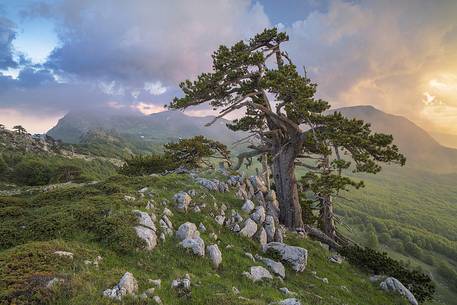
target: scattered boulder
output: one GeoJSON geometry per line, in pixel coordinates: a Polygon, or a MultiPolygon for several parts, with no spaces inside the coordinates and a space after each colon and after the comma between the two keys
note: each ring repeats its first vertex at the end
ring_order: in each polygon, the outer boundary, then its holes
{"type": "Polygon", "coordinates": [[[111,289],[108,289],[103,292],[103,296],[114,299],[121,300],[122,297],[129,294],[135,294],[138,290],[138,284],[136,280],[133,275],[129,272],[126,272],[120,280],[118,284],[111,289]]]}
{"type": "Polygon", "coordinates": [[[261,281],[264,279],[273,279],[273,278],[269,271],[263,267],[261,266],[254,266],[250,267],[250,272],[243,272],[243,275],[255,282],[260,281],[261,281]]]}
{"type": "Polygon", "coordinates": [[[180,242],[179,245],[184,248],[187,249],[191,249],[194,255],[203,256],[205,255],[205,245],[203,239],[202,239],[198,236],[194,238],[187,238],[180,242]]]}
{"type": "Polygon", "coordinates": [[[200,223],[198,229],[199,231],[203,233],[204,232],[206,232],[206,228],[203,223],[200,223]]]}
{"type": "Polygon", "coordinates": [[[244,203],[242,207],[241,206],[242,211],[249,213],[253,210],[254,210],[255,206],[253,202],[251,200],[247,199],[244,203]]]}
{"type": "Polygon", "coordinates": [[[211,191],[220,192],[227,192],[228,190],[228,185],[216,179],[210,180],[203,178],[198,177],[197,179],[196,177],[196,182],[201,185],[207,189],[211,191]]]}
{"type": "Polygon", "coordinates": [[[212,262],[213,267],[217,269],[222,261],[222,254],[217,245],[215,244],[211,245],[210,244],[207,248],[208,255],[210,258],[212,262]]]}
{"type": "Polygon", "coordinates": [[[187,274],[182,278],[178,278],[172,281],[171,287],[176,290],[177,290],[179,295],[186,295],[190,293],[191,289],[191,281],[190,276],[191,275],[187,274]]]}
{"type": "Polygon", "coordinates": [[[335,254],[330,257],[329,256],[329,261],[333,263],[340,264],[343,262],[343,258],[342,256],[338,254],[335,254]]]}
{"type": "Polygon", "coordinates": [[[192,200],[191,196],[185,192],[181,191],[173,196],[173,199],[176,203],[177,204],[176,209],[181,212],[186,212],[192,200]]]}
{"type": "Polygon", "coordinates": [[[285,278],[285,269],[284,265],[280,262],[277,262],[271,259],[259,256],[260,255],[256,255],[256,258],[261,261],[275,274],[281,277],[281,278],[285,278]]]}
{"type": "Polygon", "coordinates": [[[137,210],[133,210],[133,212],[137,219],[139,224],[142,226],[152,229],[154,231],[156,231],[157,230],[154,223],[152,219],[148,213],[137,210]]]}
{"type": "Polygon", "coordinates": [[[132,202],[136,201],[136,198],[132,196],[125,195],[124,198],[125,201],[128,202],[132,202]]]}
{"type": "Polygon", "coordinates": [[[65,257],[71,259],[73,259],[74,254],[70,252],[64,251],[55,251],[52,253],[61,257],[65,257]]]}
{"type": "Polygon", "coordinates": [[[46,288],[51,289],[56,285],[60,284],[64,282],[64,280],[56,277],[54,277],[54,278],[48,281],[46,285],[46,288]]]}
{"type": "Polygon", "coordinates": [[[260,192],[264,193],[268,192],[268,188],[266,187],[264,183],[259,176],[250,176],[249,179],[255,191],[256,192],[260,191],[260,192]]]}
{"type": "Polygon", "coordinates": [[[222,226],[223,225],[225,221],[225,217],[222,215],[217,215],[215,218],[216,223],[217,223],[222,226]]]}
{"type": "Polygon", "coordinates": [[[163,215],[167,216],[168,217],[172,217],[173,215],[172,211],[165,207],[163,211],[163,215]]]}
{"type": "Polygon", "coordinates": [[[307,264],[308,252],[306,249],[300,247],[285,245],[287,244],[276,242],[272,242],[267,244],[263,247],[263,251],[267,253],[273,253],[280,256],[281,260],[291,265],[292,269],[298,272],[303,272],[305,269],[307,264]]]}
{"type": "Polygon", "coordinates": [[[154,209],[154,206],[152,202],[148,200],[148,201],[145,208],[146,210],[150,210],[154,209]]]}
{"type": "Polygon", "coordinates": [[[243,253],[254,262],[256,261],[254,257],[251,253],[247,252],[243,253]]]}
{"type": "Polygon", "coordinates": [[[418,305],[418,302],[412,293],[398,280],[397,279],[392,277],[387,277],[382,283],[381,281],[380,288],[385,291],[397,293],[407,298],[410,304],[414,305],[418,305]]]}
{"type": "Polygon", "coordinates": [[[182,241],[186,239],[192,239],[198,237],[199,237],[199,233],[197,229],[196,225],[190,222],[186,222],[180,226],[176,232],[176,235],[179,241],[182,241]]]}
{"type": "Polygon", "coordinates": [[[149,279],[148,282],[154,286],[158,288],[162,287],[161,286],[161,279],[154,279],[156,280],[149,279]]]}
{"type": "Polygon", "coordinates": [[[244,227],[240,230],[239,234],[250,238],[257,232],[257,225],[252,219],[248,218],[244,223],[244,227]]]}
{"type": "Polygon", "coordinates": [[[288,299],[287,299],[277,302],[270,303],[270,305],[301,305],[301,303],[298,299],[294,298],[290,298],[288,299]]]}
{"type": "Polygon", "coordinates": [[[159,296],[155,296],[154,295],[153,300],[155,303],[160,305],[163,304],[160,297],[159,296]]]}
{"type": "Polygon", "coordinates": [[[155,231],[150,228],[142,226],[135,226],[134,228],[138,237],[143,240],[145,241],[147,250],[153,250],[157,244],[157,236],[155,232],[155,231]]]}
{"type": "Polygon", "coordinates": [[[263,206],[258,206],[254,209],[256,210],[250,215],[250,218],[258,224],[260,225],[261,224],[265,221],[266,216],[265,209],[263,206]]]}
{"type": "Polygon", "coordinates": [[[280,291],[286,295],[294,295],[295,293],[291,291],[286,287],[282,287],[278,289],[280,290],[278,291],[280,291]]]}
{"type": "Polygon", "coordinates": [[[276,230],[275,221],[273,216],[269,215],[268,214],[265,218],[264,227],[267,237],[267,242],[273,242],[276,230]]]}
{"type": "Polygon", "coordinates": [[[255,238],[261,245],[265,245],[267,242],[267,235],[265,229],[262,227],[260,227],[255,236],[255,238]]]}

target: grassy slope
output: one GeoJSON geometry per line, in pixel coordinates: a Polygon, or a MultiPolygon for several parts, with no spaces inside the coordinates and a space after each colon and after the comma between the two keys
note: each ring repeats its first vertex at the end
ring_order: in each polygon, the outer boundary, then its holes
{"type": "MultiPolygon", "coordinates": [[[[7,304],[14,299],[19,304],[41,304],[47,302],[54,304],[110,304],[114,302],[100,296],[103,290],[114,286],[126,270],[132,272],[139,282],[141,292],[148,288],[147,279],[162,278],[162,288],[155,291],[166,304],[263,304],[285,298],[279,291],[278,287],[286,287],[295,292],[304,304],[406,304],[404,300],[384,293],[368,281],[368,275],[345,263],[338,265],[327,262],[329,253],[317,243],[289,233],[286,238],[287,243],[302,246],[309,250],[309,263],[304,273],[296,274],[287,266],[284,284],[277,280],[255,284],[240,275],[254,264],[243,252],[260,253],[260,247],[255,241],[240,237],[217,225],[209,214],[214,202],[238,209],[242,203],[231,194],[209,193],[193,183],[189,177],[171,175],[166,177],[127,178],[119,176],[94,186],[57,190],[52,192],[13,198],[0,198],[0,217],[4,220],[0,224],[0,304],[7,304]],[[205,224],[208,230],[202,236],[206,243],[210,244],[209,233],[214,232],[219,236],[218,244],[223,254],[223,262],[218,271],[213,270],[208,259],[187,254],[177,246],[176,240],[170,238],[151,252],[134,250],[139,245],[131,225],[135,224],[130,211],[135,208],[143,208],[147,202],[144,198],[129,204],[122,199],[125,194],[137,195],[136,191],[146,185],[153,190],[157,210],[155,215],[160,216],[163,208],[159,203],[164,199],[170,200],[175,192],[192,188],[197,190],[196,202],[206,202],[207,206],[202,213],[175,214],[171,219],[176,228],[185,221],[205,224]],[[171,280],[190,272],[192,283],[192,297],[179,297],[170,289],[171,280]],[[50,291],[42,286],[54,276],[65,279],[65,283],[50,291]],[[93,258],[100,254],[104,258],[99,268],[85,265],[82,261],[93,258]],[[76,257],[72,260],[57,257],[51,253],[56,250],[72,251],[76,257]],[[310,271],[317,271],[318,276],[329,278],[329,285],[315,278],[310,271]],[[233,286],[237,287],[247,300],[239,299],[232,291],[233,286]],[[233,245],[232,249],[225,249],[228,244],[233,245]]],[[[147,304],[143,300],[125,299],[126,304],[147,304]]]]}
{"type": "MultiPolygon", "coordinates": [[[[365,181],[366,188],[343,195],[351,200],[337,200],[337,206],[346,212],[355,213],[365,219],[367,224],[384,223],[388,228],[389,234],[395,228],[405,232],[414,240],[416,236],[429,240],[442,241],[457,251],[457,226],[455,220],[457,216],[457,191],[456,187],[457,175],[438,175],[424,172],[405,169],[387,169],[377,176],[369,175],[362,177],[365,181]]],[[[409,262],[412,267],[418,266],[425,271],[430,272],[438,286],[435,304],[457,304],[457,292],[448,281],[439,276],[436,269],[438,261],[445,261],[457,269],[457,262],[448,256],[443,255],[439,250],[420,247],[424,257],[428,255],[434,258],[435,264],[425,263],[423,258],[418,259],[406,251],[401,251],[381,242],[381,249],[387,252],[393,257],[409,262]]],[[[354,220],[353,215],[343,217],[350,225],[352,232],[346,232],[354,239],[363,243],[367,236],[366,226],[361,225],[360,217],[354,220]]]]}

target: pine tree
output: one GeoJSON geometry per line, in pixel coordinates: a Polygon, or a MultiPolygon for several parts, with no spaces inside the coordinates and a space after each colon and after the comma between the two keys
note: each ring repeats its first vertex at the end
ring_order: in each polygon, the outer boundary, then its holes
{"type": "MultiPolygon", "coordinates": [[[[287,35],[274,28],[265,30],[247,42],[241,41],[230,47],[222,46],[212,55],[213,63],[213,72],[200,74],[195,81],[187,80],[180,84],[184,96],[173,100],[169,107],[175,109],[182,109],[207,103],[215,110],[220,110],[220,114],[209,125],[221,118],[235,111],[245,110],[240,118],[234,120],[228,127],[234,130],[249,131],[256,140],[249,146],[250,151],[239,155],[238,167],[245,158],[250,158],[264,154],[268,154],[271,165],[275,188],[280,205],[280,222],[290,228],[303,227],[302,211],[300,206],[297,181],[295,171],[297,163],[309,169],[315,169],[316,165],[308,165],[306,161],[314,161],[324,155],[329,156],[332,143],[349,150],[352,156],[358,158],[357,166],[365,169],[376,167],[375,160],[392,161],[401,159],[397,148],[391,145],[391,137],[378,137],[368,144],[363,140],[371,137],[368,126],[356,124],[365,138],[351,137],[353,125],[350,120],[344,119],[339,116],[329,116],[324,113],[331,106],[325,101],[315,98],[316,86],[307,76],[299,73],[286,52],[282,50],[282,44],[289,39],[287,35]],[[339,132],[340,125],[345,128],[344,133],[339,132]],[[387,153],[380,156],[376,154],[381,151],[387,153]],[[368,163],[362,158],[369,158],[368,163]],[[376,145],[383,146],[378,150],[376,145]]],[[[338,161],[339,166],[343,166],[343,161],[338,161]]],[[[329,166],[336,164],[329,161],[329,166]]]]}

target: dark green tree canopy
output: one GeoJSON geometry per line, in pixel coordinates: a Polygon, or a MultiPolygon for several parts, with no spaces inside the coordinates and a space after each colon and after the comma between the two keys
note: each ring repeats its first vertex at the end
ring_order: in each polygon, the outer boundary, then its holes
{"type": "Polygon", "coordinates": [[[181,139],[175,143],[171,143],[165,144],[165,155],[171,159],[175,163],[190,168],[197,168],[204,165],[211,166],[211,163],[205,160],[209,158],[218,158],[223,160],[229,162],[230,158],[230,152],[225,145],[217,141],[208,139],[203,136],[197,136],[187,139],[181,139]]]}
{"type": "MultiPolygon", "coordinates": [[[[315,97],[317,87],[305,74],[301,75],[286,52],[281,49],[281,45],[289,39],[287,35],[274,28],[265,30],[247,42],[241,41],[231,47],[221,46],[212,56],[213,63],[212,72],[200,74],[195,81],[186,80],[180,84],[184,95],[173,100],[169,107],[175,109],[184,109],[188,107],[207,103],[215,110],[219,110],[220,114],[207,125],[211,125],[218,119],[236,111],[241,114],[228,127],[234,130],[249,131],[254,139],[249,147],[252,151],[244,153],[242,157],[251,157],[268,153],[280,206],[280,218],[282,223],[291,228],[303,226],[295,172],[295,165],[302,165],[310,170],[323,170],[327,176],[335,170],[339,176],[342,170],[350,167],[352,159],[356,171],[375,173],[380,170],[379,162],[388,162],[404,164],[404,158],[393,143],[392,136],[372,132],[369,125],[359,120],[345,118],[341,114],[328,112],[330,105],[325,101],[315,97]],[[335,161],[329,160],[333,155],[337,156],[335,161]]],[[[328,177],[339,184],[349,181],[336,181],[335,177],[328,177]]]]}

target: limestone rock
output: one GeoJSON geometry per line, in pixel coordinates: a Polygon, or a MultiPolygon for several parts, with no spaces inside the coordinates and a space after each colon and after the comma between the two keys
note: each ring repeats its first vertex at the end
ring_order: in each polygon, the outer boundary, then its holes
{"type": "Polygon", "coordinates": [[[206,232],[206,228],[203,223],[200,223],[198,229],[199,231],[203,233],[204,232],[206,232]]]}
{"type": "Polygon", "coordinates": [[[161,279],[154,279],[156,280],[149,279],[148,282],[154,286],[158,288],[162,287],[161,286],[161,279]]]}
{"type": "Polygon", "coordinates": [[[103,292],[103,296],[114,299],[121,300],[122,297],[129,294],[135,294],[138,290],[138,284],[136,280],[133,275],[129,272],[126,272],[120,280],[118,284],[111,289],[108,289],[103,292]]]}
{"type": "Polygon", "coordinates": [[[294,298],[290,298],[277,302],[270,303],[270,305],[301,305],[301,303],[298,299],[294,298]]]}
{"type": "Polygon", "coordinates": [[[273,216],[269,215],[268,214],[265,218],[264,227],[267,237],[267,242],[273,242],[276,230],[275,221],[273,216]]]}
{"type": "Polygon", "coordinates": [[[216,223],[217,223],[222,226],[224,224],[225,218],[225,217],[221,215],[217,215],[215,218],[216,223]]]}
{"type": "Polygon", "coordinates": [[[143,240],[145,241],[147,250],[153,250],[157,244],[157,236],[155,232],[155,231],[150,228],[142,226],[135,226],[134,228],[138,237],[143,240]]]}
{"type": "Polygon", "coordinates": [[[407,298],[410,304],[414,305],[418,305],[418,302],[414,296],[401,282],[396,279],[392,277],[387,277],[382,283],[381,281],[380,288],[385,291],[397,293],[407,298]]]}
{"type": "Polygon", "coordinates": [[[251,266],[249,272],[243,272],[243,276],[244,275],[250,279],[255,282],[264,280],[265,279],[273,279],[273,278],[269,271],[263,267],[261,266],[251,266]]]}
{"type": "Polygon", "coordinates": [[[280,256],[281,260],[291,265],[292,269],[298,272],[303,272],[305,269],[307,264],[308,252],[306,249],[300,247],[285,245],[287,244],[276,242],[272,242],[267,244],[263,247],[263,251],[268,253],[272,252],[280,256]]]}
{"type": "Polygon", "coordinates": [[[208,255],[210,258],[212,262],[212,264],[214,268],[218,268],[220,264],[222,261],[222,254],[217,245],[218,244],[212,244],[214,245],[209,245],[207,248],[208,255]]]}
{"type": "Polygon", "coordinates": [[[240,230],[239,234],[250,238],[257,232],[257,225],[252,219],[248,218],[244,223],[244,227],[240,230]]]}
{"type": "Polygon", "coordinates": [[[172,211],[165,207],[163,211],[163,215],[167,216],[168,217],[172,217],[173,215],[172,211]]]}
{"type": "Polygon", "coordinates": [[[153,221],[152,220],[152,219],[148,213],[137,210],[133,210],[133,212],[137,219],[139,224],[142,226],[152,229],[153,231],[157,231],[157,230],[153,221]]]}
{"type": "Polygon", "coordinates": [[[132,202],[136,201],[136,198],[131,196],[125,195],[124,198],[125,201],[128,202],[132,202]]]}
{"type": "Polygon", "coordinates": [[[182,241],[186,239],[192,239],[199,236],[199,231],[198,233],[196,225],[190,222],[186,222],[179,227],[176,233],[176,235],[179,241],[182,241]]]}
{"type": "Polygon", "coordinates": [[[176,208],[178,211],[183,212],[187,211],[188,207],[190,204],[192,200],[192,199],[188,193],[181,191],[173,196],[173,198],[177,205],[176,208]]]}
{"type": "Polygon", "coordinates": [[[262,227],[261,226],[255,235],[256,240],[259,241],[259,242],[262,246],[266,244],[267,242],[267,235],[265,229],[262,227]]]}
{"type": "Polygon", "coordinates": [[[205,255],[205,245],[203,239],[197,236],[198,237],[192,238],[187,238],[180,242],[179,245],[184,248],[187,249],[191,249],[194,255],[203,256],[205,255]]]}
{"type": "Polygon", "coordinates": [[[259,206],[257,207],[256,207],[254,212],[250,215],[250,218],[258,224],[260,225],[264,223],[266,216],[265,209],[263,206],[259,206]]]}
{"type": "Polygon", "coordinates": [[[280,262],[277,262],[271,259],[263,257],[257,255],[256,258],[261,261],[275,274],[281,277],[281,278],[285,278],[285,269],[284,265],[280,262]]]}
{"type": "Polygon", "coordinates": [[[250,213],[255,207],[254,203],[251,200],[247,199],[244,203],[242,207],[240,208],[245,212],[250,213]]]}
{"type": "Polygon", "coordinates": [[[66,257],[70,259],[73,259],[73,253],[65,251],[55,251],[52,253],[61,257],[66,257]]]}

